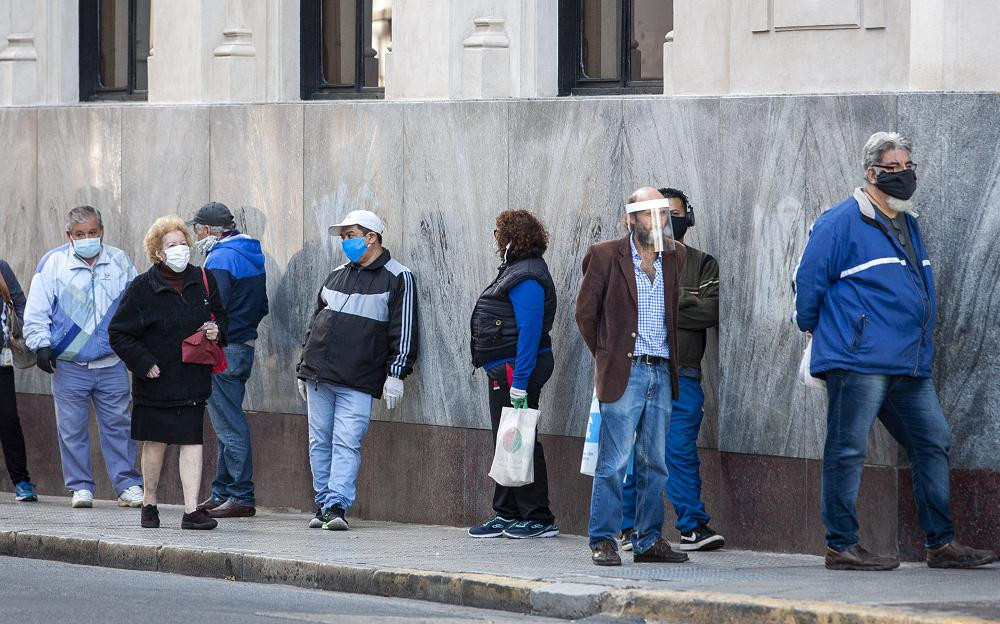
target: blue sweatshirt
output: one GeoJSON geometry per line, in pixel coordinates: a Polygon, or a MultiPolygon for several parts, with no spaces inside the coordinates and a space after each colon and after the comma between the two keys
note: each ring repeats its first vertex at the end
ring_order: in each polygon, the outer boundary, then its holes
{"type": "Polygon", "coordinates": [[[500,360],[485,364],[483,369],[488,370],[502,364],[514,363],[514,370],[512,387],[521,390],[526,390],[537,361],[537,355],[542,352],[551,351],[547,348],[539,350],[544,314],[545,291],[537,280],[525,279],[511,289],[508,296],[513,306],[518,330],[517,358],[500,360]]]}
{"type": "Polygon", "coordinates": [[[245,342],[257,338],[257,326],[268,313],[268,304],[266,290],[265,260],[259,241],[237,231],[226,233],[212,248],[204,264],[205,268],[212,271],[217,283],[220,297],[229,314],[227,338],[228,342],[245,342]]]}

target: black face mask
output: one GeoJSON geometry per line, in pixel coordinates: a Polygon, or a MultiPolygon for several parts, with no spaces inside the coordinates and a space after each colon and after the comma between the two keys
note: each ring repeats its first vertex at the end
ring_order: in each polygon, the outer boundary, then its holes
{"type": "Polygon", "coordinates": [[[673,237],[675,240],[679,240],[683,238],[688,228],[688,221],[686,216],[680,217],[671,214],[670,220],[673,233],[673,237]]]}
{"type": "Polygon", "coordinates": [[[899,172],[890,172],[882,171],[877,175],[875,185],[878,189],[890,196],[903,200],[908,200],[914,193],[916,189],[916,177],[915,170],[911,169],[907,169],[899,172]]]}

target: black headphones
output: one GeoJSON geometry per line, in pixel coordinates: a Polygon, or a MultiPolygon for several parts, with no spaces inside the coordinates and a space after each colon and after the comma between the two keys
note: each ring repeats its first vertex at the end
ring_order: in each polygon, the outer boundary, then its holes
{"type": "Polygon", "coordinates": [[[682,200],[685,210],[685,215],[686,223],[689,228],[695,226],[695,219],[693,207],[688,198],[683,191],[673,188],[665,187],[657,190],[666,198],[676,197],[682,200]]]}

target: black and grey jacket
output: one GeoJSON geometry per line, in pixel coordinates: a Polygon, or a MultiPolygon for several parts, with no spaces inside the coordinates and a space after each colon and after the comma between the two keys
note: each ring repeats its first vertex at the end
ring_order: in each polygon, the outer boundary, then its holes
{"type": "Polygon", "coordinates": [[[354,263],[347,263],[335,269],[327,278],[318,295],[317,307],[304,342],[302,357],[297,369],[299,379],[343,386],[370,394],[376,399],[380,398],[387,375],[403,379],[412,371],[417,352],[416,293],[412,274],[409,269],[392,259],[388,250],[384,250],[381,256],[367,267],[354,263]]]}

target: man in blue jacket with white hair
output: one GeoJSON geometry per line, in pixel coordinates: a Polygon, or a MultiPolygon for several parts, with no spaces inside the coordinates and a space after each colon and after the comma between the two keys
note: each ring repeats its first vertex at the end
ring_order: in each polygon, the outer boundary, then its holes
{"type": "Polygon", "coordinates": [[[926,532],[927,564],[936,568],[969,568],[988,564],[998,559],[994,551],[973,549],[958,543],[949,514],[949,429],[932,382],[933,334],[936,316],[935,289],[930,259],[920,233],[911,197],[916,189],[916,167],[911,158],[912,142],[896,133],[877,132],[866,142],[863,157],[865,184],[846,200],[826,211],[814,224],[796,274],[796,321],[801,331],[812,333],[811,375],[825,379],[828,397],[827,432],[823,458],[821,512],[827,531],[826,568],[833,570],[890,570],[899,566],[898,559],[872,554],[860,546],[855,506],[870,430],[877,417],[906,452],[913,470],[913,486],[920,526],[926,532]]]}
{"type": "Polygon", "coordinates": [[[204,267],[214,274],[222,302],[229,314],[227,344],[224,348],[228,365],[225,371],[213,376],[213,388],[207,406],[218,441],[217,470],[209,498],[199,506],[215,518],[249,517],[255,515],[256,507],[251,450],[251,436],[243,406],[246,384],[252,371],[258,325],[268,313],[265,260],[259,241],[237,230],[233,214],[223,203],[211,202],[202,206],[189,224],[193,226],[199,249],[207,255],[204,267]]]}

